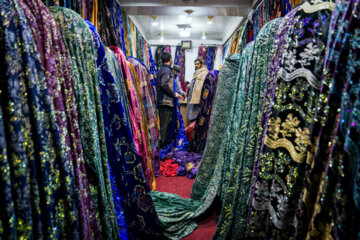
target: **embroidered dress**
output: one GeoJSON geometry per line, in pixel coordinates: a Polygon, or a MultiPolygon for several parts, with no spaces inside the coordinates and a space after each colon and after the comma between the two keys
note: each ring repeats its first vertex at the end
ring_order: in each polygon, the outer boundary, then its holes
{"type": "MultiPolygon", "coordinates": [[[[127,123],[124,115],[124,111],[115,81],[109,70],[105,54],[105,50],[94,26],[89,21],[88,23],[94,35],[94,40],[97,51],[97,63],[99,70],[99,83],[101,94],[101,100],[104,117],[105,131],[105,135],[110,164],[118,194],[116,198],[121,204],[122,210],[118,207],[117,217],[120,230],[120,235],[122,239],[144,239],[151,236],[156,236],[160,237],[162,234],[162,230],[149,194],[150,190],[145,180],[142,170],[138,155],[137,155],[130,129],[127,123]]],[[[115,200],[115,206],[119,206],[115,200]]]]}
{"type": "Polygon", "coordinates": [[[96,62],[96,53],[93,42],[92,33],[83,19],[77,14],[71,10],[59,7],[51,7],[50,11],[53,15],[60,28],[70,60],[70,69],[73,77],[75,94],[76,106],[78,112],[80,131],[82,141],[85,164],[89,179],[90,188],[96,211],[96,216],[99,222],[101,233],[103,238],[107,238],[118,239],[119,237],[116,221],[114,206],[112,199],[112,194],[109,169],[104,130],[103,118],[99,88],[98,87],[98,76],[96,62]]]}
{"type": "Polygon", "coordinates": [[[134,141],[137,152],[139,154],[141,163],[147,182],[152,190],[156,188],[154,173],[152,170],[152,160],[149,156],[146,144],[145,132],[141,130],[142,128],[142,121],[140,109],[137,94],[136,88],[133,81],[133,78],[125,57],[121,50],[117,47],[109,47],[115,53],[120,64],[123,76],[126,82],[127,96],[129,105],[129,109],[131,121],[132,131],[134,141]]]}
{"type": "Polygon", "coordinates": [[[214,64],[216,51],[216,47],[207,47],[206,50],[206,65],[209,71],[213,70],[214,68],[214,64]]]}
{"type": "Polygon", "coordinates": [[[0,239],[51,239],[80,238],[77,207],[77,191],[71,168],[65,153],[65,145],[61,140],[59,128],[53,103],[47,88],[47,83],[33,36],[25,14],[18,2],[13,0],[1,1],[0,30],[0,49],[1,53],[0,70],[0,90],[1,120],[0,126],[1,146],[0,165],[2,170],[0,181],[1,190],[0,201],[2,205],[0,212],[0,239]]]}
{"type": "Polygon", "coordinates": [[[178,76],[180,84],[182,89],[185,89],[186,85],[185,87],[185,49],[182,49],[181,46],[177,46],[176,49],[175,53],[174,64],[180,66],[180,71],[178,76]]]}
{"type": "Polygon", "coordinates": [[[320,106],[316,117],[319,121],[315,122],[312,134],[316,148],[312,167],[307,174],[307,180],[308,184],[304,193],[300,223],[300,238],[323,239],[358,239],[360,228],[356,221],[360,215],[359,192],[359,105],[360,87],[359,89],[360,57],[359,46],[360,42],[359,19],[360,4],[358,0],[345,2],[341,0],[337,2],[331,18],[322,82],[321,93],[319,97],[320,106]]]}
{"type": "Polygon", "coordinates": [[[160,175],[159,139],[159,130],[157,120],[157,112],[149,73],[141,63],[134,59],[128,59],[134,66],[138,77],[141,94],[144,106],[144,112],[145,110],[147,128],[149,133],[150,143],[151,148],[152,152],[154,173],[156,177],[160,175]]]}
{"type": "Polygon", "coordinates": [[[250,239],[267,238],[286,239],[297,234],[298,225],[297,214],[299,210],[304,184],[305,171],[312,156],[310,134],[313,129],[314,117],[317,107],[321,84],[321,78],[326,42],[331,11],[326,9],[307,12],[298,8],[288,14],[279,28],[278,34],[274,42],[277,46],[270,66],[267,90],[265,94],[265,106],[264,117],[266,118],[263,139],[256,169],[256,177],[254,181],[254,196],[250,199],[252,206],[250,223],[248,230],[250,239]],[[266,105],[269,100],[270,105],[266,105]]]}
{"type": "MultiPolygon", "coordinates": [[[[179,99],[174,97],[173,102],[173,115],[171,127],[169,135],[167,142],[167,145],[161,149],[159,155],[161,159],[164,159],[167,154],[173,152],[186,150],[188,143],[186,139],[186,137],[184,123],[182,115],[180,109],[179,99]]],[[[176,85],[175,78],[173,75],[173,87],[175,93],[176,91],[176,85]]]]}
{"type": "Polygon", "coordinates": [[[148,170],[150,173],[151,178],[154,179],[153,182],[152,189],[156,190],[155,189],[156,185],[155,184],[155,176],[153,164],[154,164],[153,160],[152,151],[150,144],[150,139],[149,130],[147,125],[146,114],[144,107],[144,103],[140,87],[140,83],[139,80],[138,75],[132,63],[128,62],[132,75],[132,79],[134,84],[137,95],[137,99],[141,116],[141,132],[142,138],[145,143],[146,147],[146,159],[148,170]]]}
{"type": "Polygon", "coordinates": [[[266,77],[268,72],[269,64],[272,55],[273,39],[280,23],[282,19],[277,19],[264,26],[255,40],[253,54],[246,82],[245,91],[240,91],[240,94],[244,95],[244,100],[241,107],[236,108],[241,113],[236,117],[240,122],[237,132],[239,136],[238,140],[236,141],[238,149],[234,155],[233,166],[230,170],[231,173],[229,182],[223,203],[222,215],[219,220],[217,229],[213,238],[216,239],[245,239],[245,234],[248,202],[251,185],[252,170],[256,152],[257,139],[260,132],[259,126],[263,103],[263,99],[266,85],[266,77]]]}
{"type": "Polygon", "coordinates": [[[240,55],[235,55],[226,59],[219,81],[220,83],[216,98],[214,109],[214,117],[211,124],[207,145],[202,161],[206,158],[208,162],[213,161],[208,165],[209,171],[206,170],[203,174],[206,177],[211,175],[208,182],[198,188],[205,188],[206,192],[197,198],[200,200],[190,199],[182,199],[179,195],[157,192],[151,192],[154,204],[165,231],[165,236],[171,239],[179,239],[191,233],[196,228],[196,224],[194,218],[203,214],[211,205],[218,192],[221,179],[220,177],[222,161],[217,161],[218,149],[219,144],[219,139],[223,139],[225,130],[228,123],[228,114],[231,108],[229,102],[232,98],[235,92],[234,87],[236,83],[237,75],[239,67],[240,55]]]}
{"type": "Polygon", "coordinates": [[[79,128],[78,119],[75,101],[72,76],[70,71],[69,60],[61,34],[60,30],[51,14],[41,1],[37,0],[32,1],[26,0],[20,0],[19,2],[23,8],[32,29],[33,36],[37,46],[37,50],[39,53],[42,66],[45,71],[45,75],[47,83],[47,87],[54,103],[61,140],[65,145],[65,153],[71,167],[73,175],[76,181],[80,199],[79,213],[78,217],[81,231],[81,237],[85,239],[91,239],[93,235],[96,238],[100,238],[99,228],[88,182],[83,155],[82,145],[79,128]]]}
{"type": "Polygon", "coordinates": [[[216,54],[214,62],[214,70],[216,70],[220,71],[221,66],[223,63],[223,48],[222,46],[218,46],[216,50],[216,54]]]}
{"type": "Polygon", "coordinates": [[[202,63],[206,64],[206,46],[200,46],[198,50],[198,57],[201,57],[204,62],[202,63]]]}
{"type": "Polygon", "coordinates": [[[129,124],[130,129],[132,129],[129,108],[128,99],[127,101],[126,83],[123,77],[120,65],[118,60],[115,54],[110,49],[106,47],[105,49],[106,53],[106,57],[108,61],[109,70],[114,78],[117,89],[118,89],[121,100],[124,110],[124,114],[126,118],[127,122],[128,126],[129,124]]]}
{"type": "Polygon", "coordinates": [[[202,154],[205,147],[213,108],[215,94],[217,85],[217,81],[219,72],[217,71],[210,71],[206,77],[204,83],[201,94],[200,105],[201,110],[197,119],[194,131],[194,135],[188,147],[191,152],[199,153],[202,154]]]}

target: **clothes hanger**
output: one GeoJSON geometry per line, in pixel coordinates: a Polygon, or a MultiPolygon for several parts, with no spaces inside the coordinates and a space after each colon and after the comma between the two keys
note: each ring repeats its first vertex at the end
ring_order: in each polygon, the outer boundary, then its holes
{"type": "Polygon", "coordinates": [[[331,2],[324,2],[320,0],[313,0],[312,3],[313,3],[312,5],[307,1],[302,4],[299,8],[299,10],[303,10],[306,13],[312,13],[316,12],[320,10],[328,9],[332,11],[333,11],[334,7],[335,7],[335,3],[331,2]]]}

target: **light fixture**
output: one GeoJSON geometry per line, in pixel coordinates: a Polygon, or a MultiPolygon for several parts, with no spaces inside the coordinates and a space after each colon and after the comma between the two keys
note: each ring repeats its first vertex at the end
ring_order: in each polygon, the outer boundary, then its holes
{"type": "Polygon", "coordinates": [[[184,28],[180,30],[179,35],[182,37],[189,37],[190,35],[190,31],[185,28],[184,28]]]}
{"type": "Polygon", "coordinates": [[[160,42],[164,42],[164,33],[160,33],[160,42]]]}
{"type": "Polygon", "coordinates": [[[207,24],[210,24],[208,25],[212,24],[212,20],[214,16],[207,16],[207,20],[208,18],[207,24]]]}
{"type": "Polygon", "coordinates": [[[157,18],[159,18],[157,16],[153,16],[151,17],[152,19],[152,26],[157,26],[158,24],[157,18]]]}
{"type": "Polygon", "coordinates": [[[207,39],[206,36],[207,35],[204,31],[202,34],[202,40],[206,40],[207,39]]]}
{"type": "Polygon", "coordinates": [[[185,13],[187,13],[187,15],[182,17],[181,18],[182,21],[184,21],[184,23],[191,23],[192,21],[192,19],[191,14],[195,11],[191,10],[185,10],[185,13]]]}

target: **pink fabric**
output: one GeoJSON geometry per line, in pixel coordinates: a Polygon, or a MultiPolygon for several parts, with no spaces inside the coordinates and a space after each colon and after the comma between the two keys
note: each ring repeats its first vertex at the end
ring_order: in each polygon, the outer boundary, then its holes
{"type": "Polygon", "coordinates": [[[127,94],[129,105],[129,111],[132,124],[131,123],[134,142],[138,154],[141,158],[141,163],[145,177],[146,177],[149,187],[152,188],[151,167],[148,166],[149,159],[146,143],[146,138],[145,136],[146,132],[142,131],[141,124],[142,119],[141,118],[140,110],[136,92],[135,87],[133,83],[132,78],[128,64],[125,56],[121,50],[117,47],[109,47],[116,55],[121,67],[123,76],[126,81],[127,89],[127,94]]]}
{"type": "Polygon", "coordinates": [[[206,46],[200,46],[198,50],[198,57],[201,57],[203,60],[205,64],[206,62],[206,46]]]}

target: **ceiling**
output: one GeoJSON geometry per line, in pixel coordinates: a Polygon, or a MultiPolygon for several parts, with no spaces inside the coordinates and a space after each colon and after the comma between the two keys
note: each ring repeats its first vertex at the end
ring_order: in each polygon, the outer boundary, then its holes
{"type": "Polygon", "coordinates": [[[207,44],[223,44],[238,27],[243,18],[247,16],[253,3],[253,0],[162,0],[152,0],[148,1],[142,0],[120,0],[120,4],[127,14],[128,14],[147,40],[153,45],[160,44],[167,44],[174,45],[180,42],[180,40],[193,40],[194,45],[207,44]],[[190,37],[181,37],[179,34],[180,29],[178,27],[179,24],[190,24],[190,37]],[[153,21],[152,16],[157,16],[157,26],[152,25],[153,21]],[[212,20],[212,24],[207,24],[208,20],[207,16],[214,16],[212,20]],[[190,20],[187,16],[186,10],[191,10],[194,12],[190,14],[190,20]],[[161,32],[165,38],[164,42],[160,42],[160,38],[161,32]],[[206,33],[206,40],[202,40],[202,33],[206,33]]]}

